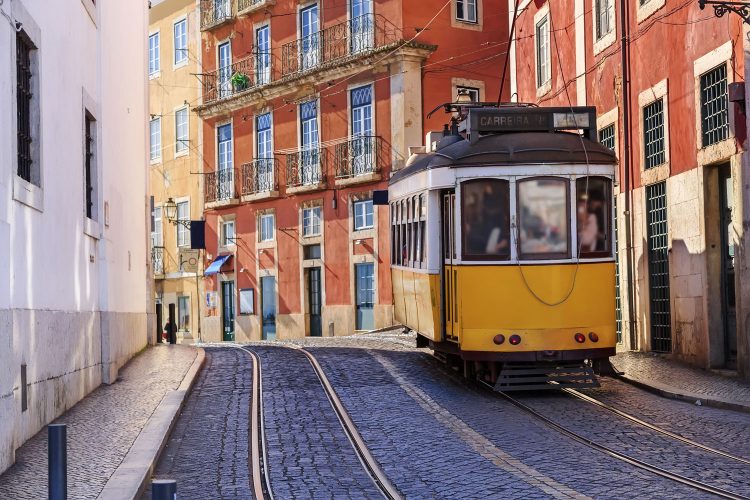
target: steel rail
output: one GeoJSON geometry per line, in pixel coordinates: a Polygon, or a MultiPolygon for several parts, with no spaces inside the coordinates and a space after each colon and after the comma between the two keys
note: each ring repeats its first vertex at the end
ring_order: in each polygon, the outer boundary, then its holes
{"type": "Polygon", "coordinates": [[[380,492],[385,498],[394,500],[403,498],[398,489],[394,486],[371,453],[334,389],[314,355],[301,347],[285,346],[304,353],[312,366],[336,414],[343,429],[363,466],[380,492]]]}
{"type": "MultiPolygon", "coordinates": [[[[553,429],[589,447],[606,454],[614,458],[655,474],[701,491],[722,497],[737,500],[750,500],[750,497],[744,496],[694,480],[676,473],[670,472],[664,469],[627,455],[580,435],[555,422],[533,409],[510,396],[506,393],[495,392],[520,409],[540,420],[553,429]]],[[[483,385],[494,390],[492,386],[483,381],[478,381],[483,385]]]]}
{"type": "Polygon", "coordinates": [[[600,407],[642,426],[665,435],[669,437],[705,451],[733,460],[750,465],[750,459],[746,459],[702,444],[687,438],[640,419],[621,410],[585,394],[581,393],[574,389],[567,388],[562,390],[579,399],[600,407]]]}

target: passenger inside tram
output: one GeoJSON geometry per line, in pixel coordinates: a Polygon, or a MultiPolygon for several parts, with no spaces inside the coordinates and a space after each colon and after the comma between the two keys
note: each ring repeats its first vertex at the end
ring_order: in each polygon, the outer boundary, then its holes
{"type": "Polygon", "coordinates": [[[463,199],[462,208],[463,215],[464,253],[467,258],[488,258],[501,259],[509,257],[509,189],[506,181],[490,180],[483,180],[464,183],[462,195],[463,199]]]}
{"type": "Polygon", "coordinates": [[[609,180],[592,177],[577,179],[577,209],[578,239],[581,256],[585,257],[595,253],[609,252],[608,232],[609,224],[609,208],[607,192],[610,187],[609,180]]]}

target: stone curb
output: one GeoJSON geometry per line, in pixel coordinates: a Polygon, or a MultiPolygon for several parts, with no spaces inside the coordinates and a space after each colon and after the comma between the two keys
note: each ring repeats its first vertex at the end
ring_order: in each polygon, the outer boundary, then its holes
{"type": "Polygon", "coordinates": [[[686,392],[681,392],[672,387],[652,381],[646,382],[629,377],[623,374],[612,375],[612,377],[619,380],[639,388],[666,398],[693,403],[699,400],[703,406],[707,406],[716,408],[741,412],[750,413],[750,404],[739,403],[720,399],[714,399],[708,398],[704,395],[686,392]]]}
{"type": "Polygon", "coordinates": [[[138,498],[143,494],[151,477],[153,470],[170,435],[186,399],[190,392],[205,361],[205,349],[198,348],[197,355],[178,388],[166,394],[143,428],[120,465],[109,479],[99,495],[97,500],[130,500],[138,498]]]}

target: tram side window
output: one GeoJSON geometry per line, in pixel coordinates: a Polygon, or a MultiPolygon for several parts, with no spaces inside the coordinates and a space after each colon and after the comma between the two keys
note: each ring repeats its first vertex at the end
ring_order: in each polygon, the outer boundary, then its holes
{"type": "Polygon", "coordinates": [[[556,259],[569,257],[569,200],[568,196],[569,180],[560,178],[534,178],[521,181],[518,185],[519,250],[521,259],[556,259]]]}
{"type": "Polygon", "coordinates": [[[408,250],[407,227],[406,223],[407,213],[407,204],[406,200],[402,200],[400,210],[400,218],[399,222],[400,226],[400,250],[399,265],[406,266],[408,265],[408,250]]]}
{"type": "Polygon", "coordinates": [[[493,179],[479,179],[462,183],[461,199],[462,207],[462,252],[464,260],[508,260],[510,256],[510,214],[509,181],[493,179]]]}
{"type": "Polygon", "coordinates": [[[612,211],[611,202],[612,184],[609,179],[601,177],[583,177],[576,180],[576,211],[578,242],[581,258],[606,257],[610,256],[612,251],[611,242],[611,217],[612,211]]]}
{"type": "Polygon", "coordinates": [[[397,217],[397,203],[391,203],[391,264],[396,266],[397,262],[398,248],[397,236],[398,232],[397,217]]]}

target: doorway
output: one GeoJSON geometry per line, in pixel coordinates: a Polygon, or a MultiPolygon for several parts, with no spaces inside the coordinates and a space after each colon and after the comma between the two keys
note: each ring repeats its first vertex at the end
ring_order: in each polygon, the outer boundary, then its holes
{"type": "Polygon", "coordinates": [[[224,341],[235,341],[234,322],[235,315],[234,298],[234,281],[224,281],[221,285],[222,315],[223,334],[222,339],[224,341]]]}
{"type": "Polygon", "coordinates": [[[310,336],[318,337],[322,335],[322,330],[321,305],[322,301],[321,284],[321,267],[312,267],[307,270],[308,284],[307,282],[308,292],[308,300],[310,323],[310,336]]]}
{"type": "Polygon", "coordinates": [[[719,166],[719,177],[721,244],[721,278],[722,300],[722,321],[723,325],[725,366],[735,370],[737,355],[736,318],[735,283],[734,256],[735,252],[734,243],[732,237],[732,223],[734,202],[733,197],[733,182],[731,174],[731,168],[729,164],[719,166]]]}
{"type": "Polygon", "coordinates": [[[275,276],[263,276],[260,281],[261,289],[261,305],[262,327],[262,336],[263,340],[272,340],[276,338],[276,305],[275,276]]]}
{"type": "Polygon", "coordinates": [[[443,239],[442,243],[444,263],[443,273],[445,314],[445,328],[446,336],[451,339],[456,339],[459,333],[458,314],[457,288],[458,284],[458,271],[454,264],[456,260],[455,239],[455,192],[452,190],[443,193],[443,215],[442,219],[443,225],[442,231],[443,239]]]}
{"type": "Polygon", "coordinates": [[[374,330],[374,302],[375,296],[374,273],[374,263],[361,263],[355,265],[355,283],[356,305],[356,330],[374,330]]]}

